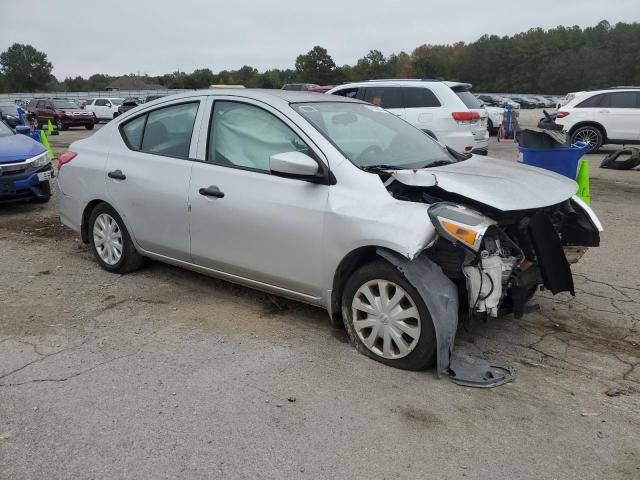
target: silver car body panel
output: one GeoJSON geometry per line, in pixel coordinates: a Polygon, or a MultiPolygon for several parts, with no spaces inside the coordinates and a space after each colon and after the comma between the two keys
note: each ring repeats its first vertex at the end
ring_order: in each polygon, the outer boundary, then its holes
{"type": "MultiPolygon", "coordinates": [[[[61,169],[59,180],[61,194],[60,213],[63,223],[80,232],[86,207],[93,201],[108,201],[119,211],[137,249],[149,257],[324,307],[331,312],[334,276],[341,262],[351,253],[363,247],[386,248],[411,261],[436,239],[436,231],[429,218],[427,204],[396,200],[390,195],[378,175],[361,170],[351,163],[330,142],[291,107],[291,102],[362,102],[342,97],[294,91],[248,90],[190,92],[157,99],[119,116],[87,139],[75,142],[69,148],[79,156],[61,169]],[[215,99],[235,100],[261,106],[289,125],[330,169],[337,181],[331,186],[205,163],[211,109],[215,99]],[[174,159],[132,151],[126,147],[118,130],[121,124],[141,113],[195,98],[201,101],[192,138],[189,160],[174,159]],[[200,187],[217,185],[226,197],[210,199],[197,194],[200,187]],[[128,177],[124,183],[108,178],[107,171],[120,168],[128,177]]],[[[475,157],[457,164],[424,170],[393,172],[397,180],[419,185],[435,183],[444,189],[504,210],[535,208],[569,199],[576,191],[575,183],[539,169],[491,159],[475,157]]]]}
{"type": "Polygon", "coordinates": [[[457,194],[503,211],[534,209],[557,204],[572,197],[577,192],[577,184],[572,180],[549,171],[508,161],[479,156],[474,156],[467,160],[449,165],[417,170],[398,170],[393,172],[393,178],[407,185],[428,187],[437,186],[448,192],[457,194]]]}

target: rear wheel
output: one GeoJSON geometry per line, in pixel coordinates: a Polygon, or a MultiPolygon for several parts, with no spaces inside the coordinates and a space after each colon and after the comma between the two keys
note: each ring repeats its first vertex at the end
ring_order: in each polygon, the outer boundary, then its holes
{"type": "Polygon", "coordinates": [[[490,136],[494,133],[494,127],[492,121],[489,119],[487,122],[487,129],[489,133],[489,137],[490,136]]]}
{"type": "Polygon", "coordinates": [[[577,128],[572,134],[571,139],[571,144],[578,142],[586,142],[589,146],[589,152],[596,152],[601,146],[603,142],[603,134],[599,128],[591,125],[588,125],[577,128]]]}
{"type": "Polygon", "coordinates": [[[87,130],[93,130],[94,128],[94,124],[89,124],[85,125],[85,127],[87,130]]]}
{"type": "Polygon", "coordinates": [[[105,203],[101,203],[92,211],[89,221],[89,235],[91,248],[98,263],[106,270],[118,273],[126,273],[136,270],[142,266],[144,259],[137,251],[121,218],[113,208],[105,203]]]}
{"type": "Polygon", "coordinates": [[[342,304],[343,321],[352,343],[358,351],[369,357],[392,367],[409,370],[423,370],[434,364],[436,353],[436,343],[435,332],[429,312],[420,295],[397,268],[385,261],[381,260],[365,265],[356,271],[348,280],[343,293],[342,304]]]}

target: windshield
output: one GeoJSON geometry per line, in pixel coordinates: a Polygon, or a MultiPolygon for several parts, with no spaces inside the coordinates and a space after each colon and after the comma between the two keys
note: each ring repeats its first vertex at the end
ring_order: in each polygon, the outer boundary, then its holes
{"type": "Polygon", "coordinates": [[[79,109],[80,107],[75,103],[71,101],[63,100],[54,100],[53,103],[56,109],[79,109]]]}
{"type": "Polygon", "coordinates": [[[453,163],[457,160],[442,146],[425,133],[379,107],[357,103],[323,102],[293,104],[292,107],[338,148],[353,164],[361,168],[383,165],[392,168],[422,168],[441,162],[453,163]]]}
{"type": "Polygon", "coordinates": [[[10,127],[5,124],[4,121],[0,121],[0,137],[7,137],[5,136],[13,135],[13,132],[10,127]]]}

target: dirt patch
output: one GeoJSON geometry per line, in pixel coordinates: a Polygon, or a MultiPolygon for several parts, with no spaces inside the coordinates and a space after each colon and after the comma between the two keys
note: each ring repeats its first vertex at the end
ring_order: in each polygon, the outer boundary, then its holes
{"type": "Polygon", "coordinates": [[[76,233],[61,223],[59,217],[55,216],[38,217],[30,216],[26,214],[19,216],[12,215],[9,217],[0,215],[0,239],[3,233],[11,233],[33,238],[37,238],[59,240],[66,239],[75,236],[76,233]]]}
{"type": "Polygon", "coordinates": [[[433,427],[443,425],[442,420],[436,415],[426,409],[398,407],[398,408],[391,410],[395,413],[400,414],[401,418],[406,421],[419,424],[425,427],[433,427]]]}

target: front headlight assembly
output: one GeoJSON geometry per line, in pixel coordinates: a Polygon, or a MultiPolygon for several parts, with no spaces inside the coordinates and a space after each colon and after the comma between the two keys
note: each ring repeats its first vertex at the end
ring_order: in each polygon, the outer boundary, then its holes
{"type": "Polygon", "coordinates": [[[43,153],[31,159],[30,166],[34,169],[39,169],[47,165],[50,161],[49,157],[47,152],[43,152],[43,153]]]}
{"type": "Polygon", "coordinates": [[[479,252],[482,242],[482,238],[489,227],[497,223],[479,212],[464,206],[447,202],[441,202],[433,205],[429,208],[428,212],[432,222],[439,234],[453,243],[459,243],[475,252],[479,252]]]}

